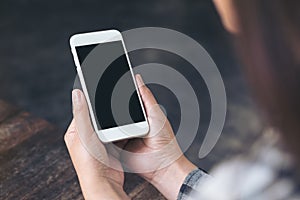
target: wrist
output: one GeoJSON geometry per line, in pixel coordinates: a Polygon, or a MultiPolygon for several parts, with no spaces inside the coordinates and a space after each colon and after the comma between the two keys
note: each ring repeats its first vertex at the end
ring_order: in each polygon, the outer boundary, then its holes
{"type": "Polygon", "coordinates": [[[180,158],[173,163],[167,167],[160,170],[156,171],[152,178],[152,179],[148,181],[153,185],[168,199],[176,199],[182,184],[189,173],[198,168],[183,155],[180,158]]]}
{"type": "Polygon", "coordinates": [[[106,200],[114,199],[118,200],[129,199],[129,198],[123,189],[123,187],[119,184],[109,179],[104,178],[94,183],[89,182],[88,184],[84,184],[80,183],[84,197],[88,200],[101,199],[106,200]]]}
{"type": "Polygon", "coordinates": [[[129,199],[129,198],[125,192],[122,186],[117,183],[116,183],[113,181],[108,180],[105,184],[100,186],[100,190],[99,194],[98,194],[96,199],[106,199],[110,200],[113,199],[120,200],[124,200],[129,199]]]}

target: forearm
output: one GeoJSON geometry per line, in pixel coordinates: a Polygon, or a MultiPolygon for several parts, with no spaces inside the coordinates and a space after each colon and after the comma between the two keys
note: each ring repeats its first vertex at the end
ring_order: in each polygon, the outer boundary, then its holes
{"type": "Polygon", "coordinates": [[[198,168],[194,164],[189,161],[186,157],[182,155],[180,158],[169,166],[156,172],[155,175],[152,180],[149,180],[166,198],[171,200],[173,199],[177,199],[177,196],[182,185],[186,177],[189,173],[198,168]]]}

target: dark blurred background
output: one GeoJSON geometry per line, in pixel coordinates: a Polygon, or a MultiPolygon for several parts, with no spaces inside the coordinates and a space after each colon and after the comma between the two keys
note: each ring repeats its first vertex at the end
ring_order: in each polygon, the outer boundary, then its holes
{"type": "MultiPolygon", "coordinates": [[[[225,127],[222,136],[213,152],[206,158],[201,160],[197,157],[202,138],[201,133],[208,127],[209,112],[204,112],[202,128],[199,132],[199,140],[195,140],[186,155],[200,166],[206,169],[223,160],[244,150],[255,138],[262,128],[261,124],[251,99],[234,52],[232,43],[234,39],[224,30],[211,0],[170,0],[160,1],[156,0],[148,1],[133,0],[129,1],[110,1],[88,0],[81,1],[67,0],[54,0],[50,1],[40,0],[1,0],[0,6],[0,98],[17,105],[39,117],[44,118],[61,128],[65,130],[72,117],[71,106],[71,91],[76,73],[68,42],[70,36],[75,33],[114,28],[124,31],[129,29],[148,26],[169,28],[184,33],[200,43],[206,49],[217,64],[225,84],[228,102],[228,109],[225,127]]],[[[164,95],[163,88],[153,87],[154,93],[162,104],[168,104],[168,97],[158,98],[164,95]]],[[[135,54],[131,59],[134,65],[140,61],[147,52],[141,52],[135,54]]],[[[209,101],[204,100],[200,107],[205,111],[210,109],[209,101]]],[[[153,52],[152,55],[163,62],[163,52],[153,52]]],[[[171,122],[176,128],[176,113],[169,117],[171,122]]],[[[170,105],[175,105],[172,100],[170,96],[170,105]]],[[[165,106],[172,111],[172,106],[165,106]]]]}

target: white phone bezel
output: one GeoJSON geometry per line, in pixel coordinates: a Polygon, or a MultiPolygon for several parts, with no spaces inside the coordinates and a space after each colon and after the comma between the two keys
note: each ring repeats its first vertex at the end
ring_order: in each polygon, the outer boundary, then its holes
{"type": "Polygon", "coordinates": [[[146,135],[149,131],[149,126],[145,111],[134,76],[130,61],[128,55],[121,33],[117,30],[105,30],[107,31],[102,31],[86,33],[78,34],[73,35],[70,39],[70,43],[71,49],[76,67],[81,85],[86,98],[92,122],[94,129],[98,136],[101,141],[105,143],[114,141],[136,137],[141,137],[146,135]],[[76,50],[76,47],[109,42],[113,42],[114,41],[121,41],[122,43],[127,60],[138,96],[140,104],[142,108],[144,117],[145,117],[145,121],[140,122],[127,125],[121,126],[100,130],[99,131],[97,125],[95,116],[90,100],[85,82],[76,50]]]}

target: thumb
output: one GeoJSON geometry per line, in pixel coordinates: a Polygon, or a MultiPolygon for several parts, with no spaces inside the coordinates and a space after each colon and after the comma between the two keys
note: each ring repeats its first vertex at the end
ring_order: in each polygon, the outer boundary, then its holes
{"type": "Polygon", "coordinates": [[[142,78],[140,74],[137,74],[136,77],[136,79],[140,94],[144,104],[147,114],[149,114],[152,107],[158,104],[156,100],[149,88],[145,85],[142,78]]]}
{"type": "Polygon", "coordinates": [[[77,89],[76,89],[72,91],[73,112],[73,114],[77,130],[80,133],[89,134],[93,133],[93,128],[91,122],[88,108],[86,100],[81,90],[77,89]]]}
{"type": "Polygon", "coordinates": [[[82,91],[78,89],[76,89],[72,91],[73,110],[73,116],[76,126],[76,131],[82,145],[89,154],[94,158],[105,163],[108,163],[107,158],[105,146],[101,143],[92,126],[91,122],[87,103],[84,95],[82,91]]]}

